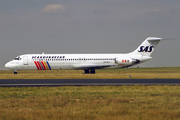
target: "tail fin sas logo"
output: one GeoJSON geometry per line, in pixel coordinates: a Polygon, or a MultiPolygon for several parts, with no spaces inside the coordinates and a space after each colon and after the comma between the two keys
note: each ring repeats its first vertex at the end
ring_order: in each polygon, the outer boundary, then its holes
{"type": "Polygon", "coordinates": [[[48,61],[34,61],[35,64],[37,68],[37,70],[51,70],[51,69],[50,65],[48,61]]]}
{"type": "Polygon", "coordinates": [[[139,51],[137,52],[152,52],[152,51],[154,47],[155,46],[148,46],[144,47],[146,46],[141,46],[139,51]]]}

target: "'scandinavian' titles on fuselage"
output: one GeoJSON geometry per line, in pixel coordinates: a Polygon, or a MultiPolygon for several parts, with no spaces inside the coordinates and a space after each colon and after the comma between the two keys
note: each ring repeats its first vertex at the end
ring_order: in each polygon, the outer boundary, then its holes
{"type": "MultiPolygon", "coordinates": [[[[9,69],[15,70],[67,70],[84,70],[86,74],[87,73],[92,72],[90,73],[95,73],[95,69],[109,69],[126,68],[134,65],[139,64],[151,59],[150,55],[151,55],[154,50],[155,46],[163,39],[154,37],[149,37],[135,50],[132,52],[125,54],[43,54],[29,54],[21,55],[17,57],[13,60],[5,64],[5,67],[9,69]]],[[[14,72],[17,73],[16,71],[14,72]]]]}

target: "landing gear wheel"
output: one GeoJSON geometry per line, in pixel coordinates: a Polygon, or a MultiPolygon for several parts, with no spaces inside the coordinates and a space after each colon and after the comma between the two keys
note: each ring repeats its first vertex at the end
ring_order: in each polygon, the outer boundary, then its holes
{"type": "Polygon", "coordinates": [[[84,70],[84,73],[87,74],[89,73],[89,70],[84,70]]]}
{"type": "Polygon", "coordinates": [[[95,70],[91,70],[91,74],[95,74],[95,70]]]}

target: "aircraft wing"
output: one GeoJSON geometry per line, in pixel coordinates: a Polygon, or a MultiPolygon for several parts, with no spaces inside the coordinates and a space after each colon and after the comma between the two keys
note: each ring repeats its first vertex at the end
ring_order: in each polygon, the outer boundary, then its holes
{"type": "Polygon", "coordinates": [[[93,69],[91,68],[96,69],[101,69],[105,67],[111,67],[116,65],[114,64],[96,64],[98,65],[94,64],[76,64],[72,66],[77,69],[93,69]]]}

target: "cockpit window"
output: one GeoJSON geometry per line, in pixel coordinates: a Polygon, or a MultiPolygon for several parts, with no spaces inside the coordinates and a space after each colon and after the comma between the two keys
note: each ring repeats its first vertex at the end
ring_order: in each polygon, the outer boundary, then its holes
{"type": "Polygon", "coordinates": [[[21,60],[21,58],[20,57],[16,57],[15,60],[21,60]]]}

